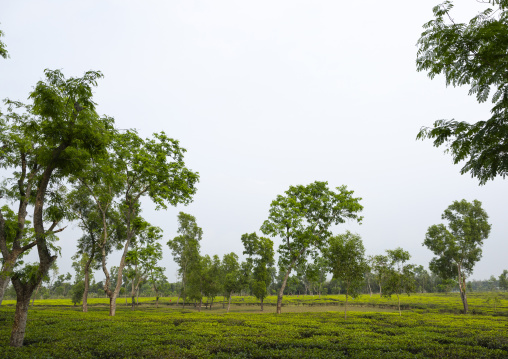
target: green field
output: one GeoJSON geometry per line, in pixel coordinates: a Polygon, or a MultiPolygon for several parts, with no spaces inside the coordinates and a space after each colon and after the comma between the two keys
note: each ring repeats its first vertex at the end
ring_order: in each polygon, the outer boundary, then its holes
{"type": "Polygon", "coordinates": [[[160,308],[154,308],[154,298],[140,298],[141,305],[134,311],[125,305],[125,299],[120,298],[116,317],[108,317],[107,299],[101,298],[91,299],[90,312],[82,313],[80,307],[74,307],[68,299],[36,301],[34,307],[30,309],[24,348],[13,349],[8,346],[14,311],[13,301],[7,301],[0,308],[0,345],[2,358],[198,358],[342,358],[346,357],[369,358],[508,358],[508,297],[498,293],[494,309],[494,294],[472,294],[470,296],[470,309],[476,313],[467,315],[455,314],[459,294],[404,296],[402,303],[405,309],[400,317],[394,307],[396,299],[363,296],[355,300],[346,321],[342,312],[344,296],[286,296],[282,315],[273,314],[275,297],[268,298],[265,313],[261,315],[253,297],[235,297],[231,313],[226,314],[220,303],[215,303],[212,310],[197,311],[193,305],[184,309],[175,305],[176,298],[162,298],[160,308]]]}

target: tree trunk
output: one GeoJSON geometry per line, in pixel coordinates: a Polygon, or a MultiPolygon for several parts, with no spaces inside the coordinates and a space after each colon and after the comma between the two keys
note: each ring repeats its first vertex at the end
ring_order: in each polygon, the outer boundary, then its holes
{"type": "Polygon", "coordinates": [[[231,302],[232,293],[230,293],[229,298],[228,306],[227,309],[227,313],[229,313],[231,302]]]}
{"type": "Polygon", "coordinates": [[[370,294],[370,297],[372,297],[372,290],[370,284],[370,279],[368,276],[368,286],[370,294]]]}
{"type": "Polygon", "coordinates": [[[84,290],[82,300],[82,304],[83,312],[88,312],[87,302],[89,287],[89,274],[87,268],[85,268],[84,288],[84,290]]]}
{"type": "Polygon", "coordinates": [[[457,265],[458,273],[458,282],[461,298],[463,305],[464,310],[464,314],[468,314],[468,305],[467,301],[466,290],[465,279],[461,272],[461,268],[460,265],[457,265]]]}
{"type": "Polygon", "coordinates": [[[33,308],[34,303],[36,299],[36,297],[40,288],[41,284],[38,285],[33,298],[31,305],[33,308]]]}
{"type": "Polygon", "coordinates": [[[3,277],[0,274],[0,304],[1,306],[5,293],[10,281],[10,277],[1,278],[3,277]]]}
{"type": "Polygon", "coordinates": [[[397,293],[398,304],[399,316],[401,316],[400,300],[400,298],[399,293],[398,295],[397,293]]]}
{"type": "Polygon", "coordinates": [[[198,312],[201,312],[202,302],[202,298],[201,296],[198,308],[198,312]]]}
{"type": "Polygon", "coordinates": [[[117,297],[116,292],[111,293],[113,294],[110,298],[110,308],[109,315],[111,316],[115,316],[116,310],[116,299],[117,297]]]}
{"type": "Polygon", "coordinates": [[[349,285],[347,285],[346,290],[346,294],[345,309],[345,321],[347,318],[347,309],[348,299],[348,295],[349,285]]]}
{"type": "Polygon", "coordinates": [[[30,302],[30,297],[29,293],[25,293],[25,294],[21,296],[17,295],[16,307],[14,321],[10,341],[10,346],[17,347],[21,347],[23,344],[25,333],[27,319],[28,309],[30,302]]]}
{"type": "Polygon", "coordinates": [[[279,291],[277,301],[277,307],[276,312],[277,314],[281,314],[281,310],[282,304],[283,294],[285,287],[287,283],[288,278],[292,269],[292,265],[295,263],[296,259],[292,262],[292,263],[287,272],[282,283],[281,289],[279,291]]]}
{"type": "Polygon", "coordinates": [[[263,304],[263,299],[262,297],[260,301],[261,311],[265,310],[264,309],[263,304]]]}

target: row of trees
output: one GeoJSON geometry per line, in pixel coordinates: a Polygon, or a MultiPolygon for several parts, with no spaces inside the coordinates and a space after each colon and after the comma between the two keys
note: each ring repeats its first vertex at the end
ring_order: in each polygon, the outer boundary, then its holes
{"type": "MultiPolygon", "coordinates": [[[[11,281],[17,298],[15,318],[10,342],[12,346],[22,346],[30,298],[45,279],[57,256],[56,236],[65,221],[80,220],[84,235],[80,240],[79,257],[83,267],[84,293],[83,300],[85,304],[90,269],[99,266],[105,274],[104,290],[110,299],[110,315],[114,315],[125,267],[129,266],[133,293],[143,278],[162,270],[157,264],[161,247],[156,244],[162,232],[141,217],[141,197],[149,197],[159,208],[191,201],[199,176],[185,167],[183,159],[184,149],[162,132],[144,140],[134,131],[117,131],[112,118],[97,115],[91,91],[102,76],[101,72],[89,71],[83,77],[66,79],[61,72],[46,70],[46,81],[39,81],[30,95],[30,104],[6,100],[7,112],[0,115],[0,166],[9,173],[0,190],[0,197],[11,205],[2,206],[0,212],[0,250],[2,254],[2,268],[0,274],[0,297],[11,281]],[[116,248],[123,252],[115,273],[107,269],[107,256],[116,248]],[[23,263],[23,258],[32,249],[37,249],[38,263],[23,263]],[[33,213],[29,221],[28,209],[33,213]]],[[[417,68],[433,77],[438,74],[445,74],[447,85],[470,85],[479,102],[485,102],[494,87],[492,115],[488,120],[475,123],[439,120],[432,129],[423,128],[417,138],[432,138],[436,147],[446,143],[456,163],[466,161],[461,173],[469,173],[483,184],[497,176],[507,174],[506,143],[508,128],[508,92],[505,53],[508,17],[508,0],[489,1],[497,10],[488,9],[474,17],[468,24],[456,24],[451,16],[452,4],[450,0],[434,8],[435,19],[426,24],[418,44],[417,68]]],[[[361,221],[359,200],[344,186],[329,191],[326,182],[316,182],[307,186],[292,186],[272,202],[268,218],[260,229],[264,235],[282,238],[283,242],[278,249],[282,275],[277,304],[277,313],[281,312],[282,298],[292,272],[323,257],[332,273],[346,283],[348,293],[357,291],[356,274],[365,269],[362,248],[351,233],[342,239],[333,236],[329,228],[348,219],[361,221]]],[[[481,255],[481,245],[490,230],[486,215],[477,202],[460,201],[453,204],[443,216],[450,224],[429,227],[424,243],[436,256],[430,264],[431,270],[446,279],[454,277],[460,290],[465,313],[467,312],[466,279],[481,255]]],[[[268,263],[257,251],[259,239],[251,247],[246,236],[246,253],[250,259],[240,264],[233,254],[219,262],[215,257],[209,261],[225,271],[224,287],[231,293],[250,267],[260,266],[254,283],[261,288],[268,263]]],[[[183,294],[206,293],[207,278],[201,271],[214,265],[203,265],[198,246],[193,249],[197,265],[181,269],[183,294]]],[[[387,252],[388,261],[397,275],[382,285],[385,289],[393,285],[404,289],[408,273],[415,269],[407,263],[409,255],[401,249],[387,252]]],[[[5,46],[0,40],[0,57],[8,57],[5,46]]]]}

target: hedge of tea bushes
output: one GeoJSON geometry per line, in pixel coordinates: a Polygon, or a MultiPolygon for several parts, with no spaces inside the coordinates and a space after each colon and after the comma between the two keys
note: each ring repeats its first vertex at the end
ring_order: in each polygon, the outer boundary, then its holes
{"type": "Polygon", "coordinates": [[[25,347],[15,349],[8,346],[14,307],[0,307],[0,351],[2,358],[341,358],[349,357],[366,358],[508,358],[508,321],[501,316],[404,313],[401,318],[396,313],[351,312],[346,321],[340,312],[264,314],[211,314],[207,312],[181,311],[167,306],[158,310],[142,310],[132,311],[126,308],[119,308],[115,317],[109,317],[107,307],[92,307],[87,314],[73,308],[38,307],[30,310],[25,343],[25,347]]]}
{"type": "MultiPolygon", "coordinates": [[[[400,300],[402,310],[409,310],[422,313],[427,312],[460,314],[463,310],[460,293],[427,293],[421,294],[401,295],[400,300]]],[[[481,292],[479,293],[468,293],[468,299],[469,309],[472,314],[501,315],[508,316],[508,292],[481,292]]],[[[345,295],[326,295],[322,296],[314,295],[286,295],[283,299],[283,306],[299,306],[303,307],[326,306],[343,306],[345,302],[345,295]]],[[[349,298],[348,304],[353,310],[355,306],[366,307],[374,311],[378,308],[384,308],[397,309],[397,297],[393,296],[390,298],[382,297],[378,294],[362,295],[355,299],[349,298]]],[[[233,304],[243,306],[259,306],[259,300],[252,296],[235,296],[231,299],[233,304]]],[[[35,306],[73,306],[70,299],[35,300],[35,306]]],[[[161,307],[165,306],[176,307],[177,297],[161,297],[158,302],[161,307]]],[[[109,305],[109,298],[91,298],[87,301],[89,306],[109,305]]],[[[155,305],[155,297],[140,297],[139,302],[143,305],[155,305]]],[[[264,306],[276,306],[277,296],[270,296],[264,299],[264,306]]],[[[117,306],[131,306],[130,297],[126,305],[125,298],[117,298],[117,306]]],[[[213,304],[214,308],[222,307],[223,297],[216,297],[213,304]]],[[[15,305],[15,300],[4,300],[3,305],[15,305]]],[[[194,307],[194,303],[187,303],[186,309],[194,307]]],[[[205,296],[204,303],[209,300],[205,296]]]]}

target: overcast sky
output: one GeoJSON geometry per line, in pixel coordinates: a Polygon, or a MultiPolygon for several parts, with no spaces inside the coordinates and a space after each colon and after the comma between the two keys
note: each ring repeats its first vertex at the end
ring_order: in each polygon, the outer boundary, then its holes
{"type": "MultiPolygon", "coordinates": [[[[164,228],[164,263],[170,281],[175,281],[177,268],[165,243],[176,235],[178,211],[193,214],[204,231],[202,254],[242,253],[241,234],[257,231],[268,215],[270,202],[292,185],[307,184],[316,180],[327,181],[332,188],[344,184],[362,198],[364,221],[361,226],[352,223],[334,228],[337,234],[349,229],[361,235],[368,254],[378,254],[400,246],[411,253],[413,262],[427,267],[433,253],[421,246],[428,226],[441,222],[441,214],[455,199],[480,200],[490,217],[492,231],[483,248],[483,258],[476,266],[472,278],[483,279],[507,269],[506,183],[500,178],[480,187],[477,180],[460,174],[460,167],[430,141],[415,141],[419,129],[441,118],[473,122],[489,118],[490,103],[479,105],[466,88],[446,88],[443,76],[430,80],[425,73],[416,72],[416,45],[424,23],[432,19],[432,8],[441,0],[399,1],[242,1],[125,1],[45,1],[1,0],[0,5],[0,25],[11,59],[0,60],[0,97],[25,101],[36,82],[43,79],[43,69],[61,69],[67,77],[82,75],[87,70],[101,70],[105,76],[94,91],[99,113],[115,117],[117,128],[136,128],[144,137],[163,130],[187,149],[186,164],[201,176],[193,204],[158,212],[145,200],[142,214],[153,224],[164,228]]],[[[62,256],[58,261],[61,273],[72,272],[70,257],[75,253],[79,229],[67,228],[61,235],[62,256]]],[[[466,21],[487,5],[471,0],[460,0],[454,11],[455,21],[466,21]]],[[[118,256],[110,258],[108,265],[118,265],[118,256]]]]}

